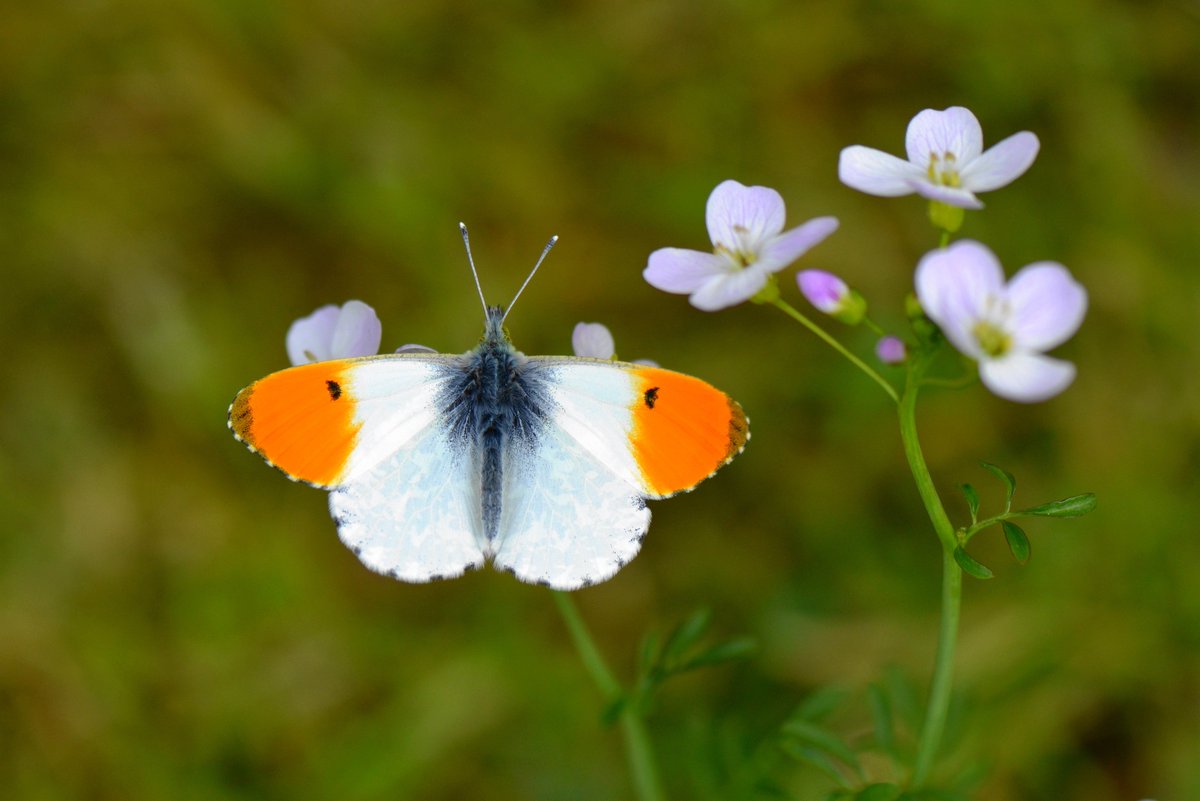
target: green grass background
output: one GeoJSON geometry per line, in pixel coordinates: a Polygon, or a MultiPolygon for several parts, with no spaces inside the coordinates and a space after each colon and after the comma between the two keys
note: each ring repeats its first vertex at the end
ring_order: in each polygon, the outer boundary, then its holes
{"type": "MultiPolygon", "coordinates": [[[[906,472],[890,402],[847,363],[771,308],[745,306],[709,316],[641,281],[647,254],[664,245],[705,248],[704,199],[726,177],[781,190],[792,222],[834,213],[843,227],[803,261],[842,274],[869,298],[876,318],[898,330],[916,259],[937,241],[918,200],[868,198],[836,181],[839,148],[858,143],[902,153],[904,127],[917,110],[966,104],[981,118],[988,144],[1021,129],[1038,133],[1043,151],[1028,174],[969,216],[962,234],[989,242],[1010,272],[1033,260],[1061,260],[1090,291],[1083,330],[1058,353],[1079,365],[1076,384],[1054,401],[1027,408],[974,389],[926,393],[919,418],[932,471],[957,522],[966,514],[953,485],[969,480],[994,508],[1001,489],[975,462],[996,461],[1019,476],[1018,503],[1096,491],[1100,508],[1083,520],[1031,522],[1034,560],[1018,568],[994,531],[972,550],[998,572],[993,582],[967,581],[957,687],[964,713],[949,735],[946,769],[985,759],[980,801],[1200,799],[1200,545],[1196,502],[1200,447],[1200,5],[1192,1],[922,2],[332,2],[85,0],[0,5],[0,329],[5,360],[0,422],[0,797],[18,799],[630,799],[621,746],[544,590],[489,570],[431,586],[408,586],[368,573],[338,541],[321,493],[285,481],[227,435],[225,409],[239,387],[283,365],[286,326],[321,304],[359,297],[379,309],[386,348],[417,341],[453,353],[473,346],[482,324],[455,223],[468,222],[488,297],[507,301],[551,233],[562,240],[509,321],[517,346],[528,353],[566,353],[575,321],[607,322],[623,354],[703,376],[740,399],[753,420],[754,441],[735,463],[694,493],[659,505],[642,554],[611,581],[576,595],[614,669],[628,678],[641,635],[711,605],[716,635],[752,634],[762,645],[753,661],[678,679],[661,696],[649,724],[673,799],[738,799],[735,765],[813,688],[837,681],[859,695],[835,725],[855,737],[868,731],[861,692],[891,664],[926,682],[937,629],[939,550],[906,472]]],[[[819,776],[784,762],[773,775],[799,798],[817,797],[819,776]]],[[[852,348],[870,354],[866,332],[840,329],[852,348]]],[[[802,304],[789,272],[782,276],[785,298],[802,304]]]]}

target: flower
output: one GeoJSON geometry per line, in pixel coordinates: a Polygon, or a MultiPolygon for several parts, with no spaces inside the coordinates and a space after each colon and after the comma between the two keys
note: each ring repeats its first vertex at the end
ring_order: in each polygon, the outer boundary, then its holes
{"type": "Polygon", "coordinates": [[[866,311],[866,302],[858,292],[850,288],[840,277],[822,270],[805,270],[797,274],[797,282],[802,294],[818,310],[850,325],[856,325],[864,318],[866,311]]]}
{"type": "Polygon", "coordinates": [[[977,209],[984,207],[974,194],[1003,187],[1024,173],[1035,160],[1040,145],[1036,135],[1027,131],[1016,133],[983,152],[982,128],[973,113],[965,108],[956,106],[941,111],[926,109],[917,114],[909,123],[906,136],[907,161],[875,149],[857,145],[842,149],[838,166],[840,180],[850,187],[873,195],[890,197],[917,193],[931,200],[960,208],[977,209]]]}
{"type": "Polygon", "coordinates": [[[907,357],[907,350],[904,342],[897,337],[889,335],[881,338],[877,343],[875,350],[877,358],[883,363],[891,365],[903,363],[907,357]]]}
{"type": "Polygon", "coordinates": [[[1000,262],[986,246],[970,240],[960,240],[947,248],[935,250],[922,258],[915,275],[917,297],[929,318],[933,320],[959,351],[979,362],[981,380],[993,393],[1014,401],[1031,402],[1045,400],[1063,391],[1075,378],[1075,365],[1042,354],[1066,341],[1079,328],[1087,308],[1087,293],[1060,263],[1036,262],[1018,271],[1006,285],[1000,262]]]}
{"type": "Polygon", "coordinates": [[[381,339],[381,324],[374,310],[366,304],[357,300],[350,300],[340,307],[331,304],[321,307],[308,316],[297,320],[290,326],[285,340],[289,359],[294,366],[319,361],[374,355],[378,352],[381,339]]]}
{"type": "Polygon", "coordinates": [[[572,336],[572,346],[574,354],[579,357],[586,357],[600,359],[612,359],[615,354],[615,345],[613,337],[609,330],[603,324],[579,322],[575,327],[572,336]]]}
{"type": "MultiPolygon", "coordinates": [[[[574,355],[578,357],[610,360],[615,358],[615,343],[611,333],[607,327],[599,323],[586,323],[580,322],[575,326],[572,336],[572,347],[574,355]]],[[[659,367],[658,363],[647,359],[638,359],[631,363],[654,367],[659,367]]]]}
{"type": "Polygon", "coordinates": [[[679,294],[689,294],[691,305],[706,311],[714,311],[738,304],[755,296],[768,282],[770,275],[784,268],[835,231],[839,222],[834,217],[819,217],[784,233],[785,209],[782,197],[774,189],[758,186],[747,187],[734,180],[725,180],[714,189],[707,202],[706,219],[714,253],[677,248],[662,248],[652,253],[643,274],[646,281],[658,289],[679,294]]]}

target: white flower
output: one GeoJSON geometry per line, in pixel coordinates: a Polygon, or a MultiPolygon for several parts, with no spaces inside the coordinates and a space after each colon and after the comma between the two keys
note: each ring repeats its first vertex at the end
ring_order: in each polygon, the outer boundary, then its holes
{"type": "Polygon", "coordinates": [[[960,240],[947,248],[935,250],[923,257],[917,268],[915,279],[917,296],[925,313],[938,325],[952,344],[961,352],[979,362],[981,380],[993,393],[1011,400],[1029,402],[1045,400],[1063,391],[1075,378],[1075,365],[1042,354],[1064,342],[1078,330],[1087,308],[1087,293],[1061,264],[1041,261],[1021,269],[1006,285],[1000,262],[986,246],[972,240],[960,240]]]}
{"type": "MultiPolygon", "coordinates": [[[[575,326],[572,336],[572,347],[574,355],[578,357],[591,358],[610,360],[615,358],[615,344],[613,336],[607,327],[600,323],[588,323],[580,322],[575,326]]],[[[647,359],[637,359],[632,363],[655,367],[659,367],[658,363],[647,359]]]]}
{"type": "Polygon", "coordinates": [[[615,344],[612,334],[603,324],[579,322],[575,327],[572,336],[572,345],[574,354],[579,357],[587,357],[601,359],[612,359],[615,354],[615,344]]]}
{"type": "Polygon", "coordinates": [[[1039,149],[1039,141],[1033,133],[1025,131],[1012,135],[984,152],[981,126],[972,112],[962,107],[952,107],[942,111],[928,109],[921,111],[910,121],[906,136],[907,161],[875,149],[857,145],[843,149],[839,161],[839,179],[853,189],[879,196],[900,196],[915,192],[929,199],[962,208],[977,209],[984,207],[974,194],[1003,187],[1024,173],[1034,161],[1039,149]]]}
{"type": "Polygon", "coordinates": [[[838,221],[832,217],[817,218],[785,232],[785,205],[779,193],[770,188],[758,186],[747,187],[734,180],[726,180],[714,189],[707,202],[706,221],[714,253],[677,248],[663,248],[652,253],[643,274],[646,281],[658,289],[679,294],[689,294],[692,305],[707,312],[735,305],[751,298],[765,286],[770,275],[783,269],[837,229],[838,221]]]}
{"type": "Polygon", "coordinates": [[[300,365],[318,361],[375,355],[378,351],[381,340],[381,324],[374,310],[366,304],[357,300],[350,300],[340,307],[331,304],[321,307],[308,316],[297,320],[290,326],[286,339],[287,352],[292,365],[300,365]]]}

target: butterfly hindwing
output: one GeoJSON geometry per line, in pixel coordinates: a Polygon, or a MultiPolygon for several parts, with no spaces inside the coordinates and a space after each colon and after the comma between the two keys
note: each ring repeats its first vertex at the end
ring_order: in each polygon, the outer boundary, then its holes
{"type": "Polygon", "coordinates": [[[598,459],[591,452],[557,426],[548,425],[532,445],[520,445],[509,452],[504,471],[504,501],[495,566],[510,571],[524,581],[543,584],[562,590],[571,590],[609,578],[636,555],[650,521],[650,513],[639,489],[598,459]]]}
{"type": "Polygon", "coordinates": [[[341,539],[370,569],[407,582],[422,582],[461,575],[466,570],[482,566],[485,556],[478,537],[481,530],[478,466],[469,451],[447,440],[446,431],[432,425],[376,465],[366,474],[331,491],[329,505],[341,539]]]}

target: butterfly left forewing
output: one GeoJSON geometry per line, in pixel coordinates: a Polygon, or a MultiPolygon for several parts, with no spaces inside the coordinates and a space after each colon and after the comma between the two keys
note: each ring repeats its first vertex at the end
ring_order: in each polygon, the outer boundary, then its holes
{"type": "Polygon", "coordinates": [[[371,569],[409,582],[459,575],[485,561],[480,541],[478,466],[472,453],[447,435],[443,413],[454,378],[462,372],[462,357],[421,354],[382,356],[320,362],[276,372],[241,390],[230,409],[229,425],[239,439],[293,479],[331,490],[330,509],[342,540],[371,569]]]}

